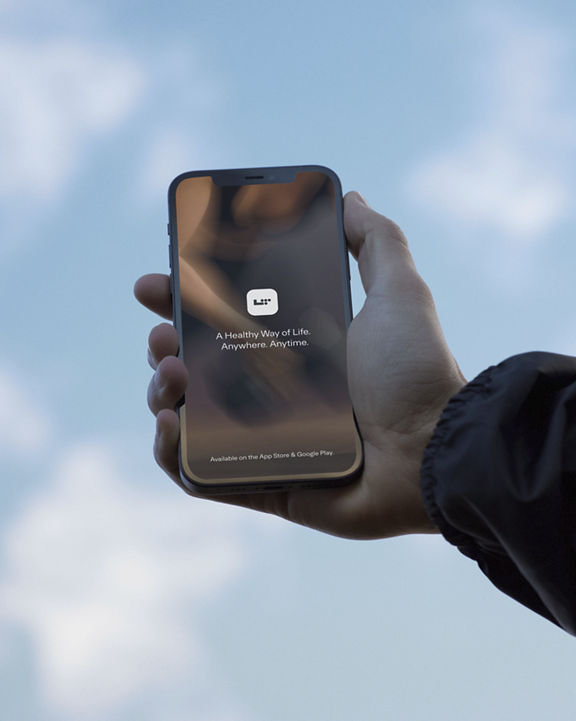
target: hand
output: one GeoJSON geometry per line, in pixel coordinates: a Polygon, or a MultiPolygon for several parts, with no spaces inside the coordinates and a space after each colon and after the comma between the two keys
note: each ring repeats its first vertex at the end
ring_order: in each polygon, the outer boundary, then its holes
{"type": "MultiPolygon", "coordinates": [[[[299,490],[220,496],[216,500],[275,514],[291,521],[338,536],[358,539],[381,538],[411,533],[432,533],[437,531],[426,514],[419,487],[419,473],[424,450],[446,403],[466,382],[445,342],[430,291],[416,270],[403,233],[398,226],[366,205],[359,193],[351,192],[344,197],[344,225],[350,251],[357,260],[367,297],[364,305],[349,327],[347,345],[349,390],[364,445],[365,462],[361,476],[349,486],[327,489],[299,490]]],[[[178,454],[179,424],[175,406],[184,393],[187,381],[187,369],[177,357],[178,339],[174,328],[166,323],[153,328],[149,338],[149,361],[156,371],[148,389],[148,404],[158,420],[153,453],[158,463],[179,486],[178,454]]],[[[172,310],[168,276],[154,274],[141,277],[135,285],[135,295],[142,304],[167,319],[171,318],[172,310]]]]}

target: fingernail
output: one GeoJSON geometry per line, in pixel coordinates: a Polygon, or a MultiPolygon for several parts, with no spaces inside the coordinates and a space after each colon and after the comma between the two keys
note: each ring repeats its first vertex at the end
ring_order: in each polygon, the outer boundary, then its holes
{"type": "Polygon", "coordinates": [[[366,206],[369,207],[367,202],[364,198],[359,192],[355,191],[359,200],[366,206]]]}

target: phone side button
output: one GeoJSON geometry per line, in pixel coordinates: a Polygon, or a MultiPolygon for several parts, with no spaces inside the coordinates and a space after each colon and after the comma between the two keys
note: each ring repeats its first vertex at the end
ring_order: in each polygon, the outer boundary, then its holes
{"type": "Polygon", "coordinates": [[[169,244],[168,249],[169,260],[169,264],[170,270],[172,267],[172,254],[171,247],[169,244]]]}

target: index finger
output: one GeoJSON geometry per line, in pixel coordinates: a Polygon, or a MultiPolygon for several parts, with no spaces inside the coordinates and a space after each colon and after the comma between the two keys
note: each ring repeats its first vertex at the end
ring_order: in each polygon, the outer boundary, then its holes
{"type": "Polygon", "coordinates": [[[172,301],[169,276],[165,274],[147,274],[139,278],[134,285],[134,294],[136,298],[142,305],[163,317],[170,320],[172,319],[172,301]]]}

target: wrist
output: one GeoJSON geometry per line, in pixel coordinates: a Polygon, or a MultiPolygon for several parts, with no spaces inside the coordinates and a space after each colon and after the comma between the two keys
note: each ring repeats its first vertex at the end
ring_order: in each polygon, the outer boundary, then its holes
{"type": "Polygon", "coordinates": [[[414,434],[413,445],[413,458],[414,468],[413,481],[417,497],[414,508],[413,533],[440,534],[440,530],[430,517],[424,500],[421,483],[421,478],[423,470],[423,465],[427,450],[434,437],[439,422],[444,410],[451,398],[458,394],[467,383],[466,379],[459,373],[460,378],[454,385],[453,391],[446,396],[419,431],[414,434]]]}

